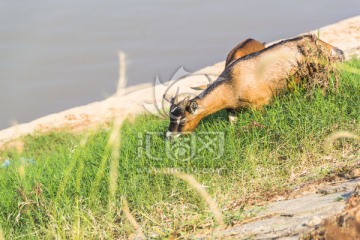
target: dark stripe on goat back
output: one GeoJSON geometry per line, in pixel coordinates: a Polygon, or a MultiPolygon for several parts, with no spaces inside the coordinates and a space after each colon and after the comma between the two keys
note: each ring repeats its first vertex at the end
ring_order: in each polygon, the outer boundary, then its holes
{"type": "Polygon", "coordinates": [[[218,80],[214,82],[208,87],[204,90],[201,96],[201,98],[203,98],[210,93],[216,88],[221,85],[226,83],[228,81],[225,79],[221,80],[218,80]]]}
{"type": "Polygon", "coordinates": [[[306,35],[304,35],[288,39],[283,40],[277,43],[273,44],[266,48],[260,51],[261,52],[265,50],[271,49],[283,44],[290,42],[293,42],[301,40],[305,38],[307,38],[312,39],[312,35],[308,34],[306,35]]]}
{"type": "Polygon", "coordinates": [[[312,37],[309,33],[308,35],[304,35],[289,39],[286,39],[274,44],[273,44],[266,48],[257,52],[252,53],[245,56],[241,58],[235,60],[228,65],[223,73],[227,70],[228,70],[234,65],[241,61],[245,61],[253,58],[266,51],[269,51],[284,44],[289,42],[293,42],[301,40],[305,38],[307,38],[311,39],[312,37]]]}

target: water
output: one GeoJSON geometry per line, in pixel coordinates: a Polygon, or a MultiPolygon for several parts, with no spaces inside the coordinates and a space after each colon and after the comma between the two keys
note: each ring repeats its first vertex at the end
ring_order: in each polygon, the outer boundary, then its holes
{"type": "Polygon", "coordinates": [[[15,122],[20,123],[27,122],[45,115],[106,98],[115,92],[118,75],[118,65],[117,52],[121,50],[127,53],[127,66],[128,86],[148,82],[152,82],[157,74],[163,80],[168,80],[181,65],[190,72],[215,63],[224,60],[229,50],[239,42],[248,37],[268,42],[283,38],[287,38],[359,14],[360,0],[315,0],[291,1],[286,0],[260,1],[235,1],[231,0],[215,1],[168,1],[164,0],[148,1],[105,1],[41,0],[35,1],[1,0],[0,5],[0,129],[8,127],[15,122]]]}

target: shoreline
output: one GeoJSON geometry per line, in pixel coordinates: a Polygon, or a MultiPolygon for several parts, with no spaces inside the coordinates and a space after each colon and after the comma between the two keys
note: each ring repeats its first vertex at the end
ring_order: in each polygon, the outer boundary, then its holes
{"type": "MultiPolygon", "coordinates": [[[[196,94],[200,92],[189,88],[207,83],[208,79],[204,75],[206,72],[213,80],[224,70],[224,61],[201,69],[183,78],[173,81],[169,91],[169,82],[150,87],[142,85],[132,87],[125,89],[124,94],[114,95],[102,101],[95,102],[69,109],[61,112],[48,115],[34,120],[30,122],[17,125],[6,129],[0,130],[0,146],[28,134],[32,134],[36,132],[45,132],[63,129],[67,129],[73,131],[81,131],[107,125],[115,118],[119,118],[123,119],[132,117],[149,111],[155,113],[157,112],[155,105],[161,106],[162,102],[162,96],[165,91],[174,94],[179,86],[179,93],[196,94]]],[[[343,50],[347,60],[353,56],[360,57],[360,15],[335,23],[319,28],[321,39],[343,50]]],[[[178,72],[181,76],[187,72],[181,68],[178,72]]],[[[311,31],[311,33],[318,34],[318,29],[311,31]]]]}

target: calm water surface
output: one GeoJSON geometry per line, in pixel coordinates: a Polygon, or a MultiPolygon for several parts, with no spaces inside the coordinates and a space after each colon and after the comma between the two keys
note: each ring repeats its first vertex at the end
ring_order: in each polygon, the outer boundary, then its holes
{"type": "Polygon", "coordinates": [[[118,76],[118,66],[117,51],[122,50],[127,53],[127,62],[128,86],[148,82],[152,82],[157,74],[163,80],[168,80],[181,65],[190,72],[223,60],[230,49],[240,41],[248,37],[268,42],[281,38],[286,38],[360,14],[360,0],[313,0],[291,1],[287,0],[239,1],[228,0],[216,1],[185,1],[171,0],[139,1],[135,0],[107,1],[39,0],[35,1],[13,0],[0,0],[0,129],[8,127],[14,122],[23,123],[45,115],[106,98],[114,93],[118,76]]]}

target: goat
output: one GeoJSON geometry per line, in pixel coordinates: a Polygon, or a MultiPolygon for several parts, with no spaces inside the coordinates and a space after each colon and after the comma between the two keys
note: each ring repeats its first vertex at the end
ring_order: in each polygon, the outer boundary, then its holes
{"type": "Polygon", "coordinates": [[[178,136],[183,133],[188,133],[193,131],[204,117],[224,109],[233,114],[237,110],[246,108],[259,109],[270,103],[273,97],[287,89],[289,76],[294,74],[305,64],[310,68],[312,64],[316,64],[323,57],[330,56],[331,62],[345,59],[342,51],[335,47],[320,40],[315,36],[311,34],[305,35],[282,41],[260,51],[251,54],[233,61],[209,87],[193,99],[187,97],[179,102],[178,96],[172,97],[168,94],[164,94],[164,99],[171,103],[170,110],[170,124],[166,136],[168,139],[178,136]],[[307,51],[311,49],[314,51],[307,51]],[[312,54],[309,52],[316,52],[312,54]]]}

